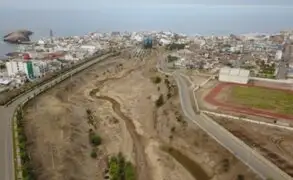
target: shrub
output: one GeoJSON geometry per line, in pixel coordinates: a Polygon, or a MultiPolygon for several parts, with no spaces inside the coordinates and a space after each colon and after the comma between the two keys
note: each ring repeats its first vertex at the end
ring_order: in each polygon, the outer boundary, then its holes
{"type": "Polygon", "coordinates": [[[173,62],[179,59],[177,58],[179,57],[168,55],[167,59],[169,63],[170,62],[173,62]]]}
{"type": "Polygon", "coordinates": [[[97,159],[97,152],[93,149],[90,155],[91,155],[91,157],[95,159],[96,157],[97,159]]]}
{"type": "Polygon", "coordinates": [[[151,79],[153,83],[158,84],[161,82],[161,78],[158,76],[154,77],[151,78],[151,79]]]}
{"type": "Polygon", "coordinates": [[[89,109],[87,109],[86,112],[89,116],[90,115],[92,114],[92,111],[89,109]]]}
{"type": "Polygon", "coordinates": [[[136,179],[135,175],[135,171],[134,167],[130,162],[126,162],[124,156],[120,153],[116,156],[112,156],[109,161],[109,169],[110,179],[113,180],[134,180],[136,179]]]}
{"type": "Polygon", "coordinates": [[[156,106],[159,107],[163,105],[164,103],[164,99],[162,93],[156,101],[156,106]]]}
{"type": "Polygon", "coordinates": [[[114,156],[112,157],[111,157],[109,165],[110,166],[109,168],[109,172],[111,176],[111,180],[118,180],[119,178],[119,168],[118,159],[114,156]]]}
{"type": "Polygon", "coordinates": [[[167,45],[166,48],[168,50],[177,50],[184,49],[185,48],[185,44],[172,43],[172,44],[167,45]]]}
{"type": "Polygon", "coordinates": [[[125,173],[125,180],[135,180],[135,173],[133,165],[129,162],[127,162],[125,166],[125,171],[124,169],[125,173]]]}
{"type": "Polygon", "coordinates": [[[101,137],[99,135],[95,134],[91,136],[90,139],[92,145],[95,146],[99,146],[101,143],[101,137]]]}

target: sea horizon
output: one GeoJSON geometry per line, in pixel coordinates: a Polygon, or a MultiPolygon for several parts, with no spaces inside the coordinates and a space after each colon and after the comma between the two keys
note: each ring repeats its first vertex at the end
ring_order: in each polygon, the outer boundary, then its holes
{"type": "MultiPolygon", "coordinates": [[[[98,7],[97,9],[85,10],[68,9],[64,10],[60,9],[53,10],[47,9],[0,9],[0,20],[1,24],[0,31],[1,38],[8,33],[20,29],[27,29],[34,32],[31,40],[36,40],[45,37],[49,37],[49,32],[51,28],[54,32],[54,36],[78,36],[97,31],[101,32],[120,31],[127,31],[131,32],[136,31],[169,31],[191,35],[218,35],[259,33],[272,34],[277,33],[283,30],[292,29],[293,9],[291,6],[287,7],[283,6],[253,6],[249,7],[233,6],[197,6],[187,6],[175,7],[171,6],[153,7],[144,6],[136,7],[98,7]]],[[[0,42],[0,56],[14,50],[14,46],[0,42]]]]}

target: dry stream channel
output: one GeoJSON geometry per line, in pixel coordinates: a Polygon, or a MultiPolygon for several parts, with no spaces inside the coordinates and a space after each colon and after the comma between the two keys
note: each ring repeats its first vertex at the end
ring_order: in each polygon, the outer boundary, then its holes
{"type": "MultiPolygon", "coordinates": [[[[134,148],[136,165],[137,179],[140,180],[151,180],[149,174],[150,174],[148,166],[147,157],[145,153],[145,146],[143,142],[143,137],[137,133],[135,126],[132,119],[125,115],[121,110],[121,106],[119,102],[112,98],[108,96],[100,96],[96,95],[106,82],[117,80],[122,78],[130,74],[134,69],[128,71],[120,77],[108,78],[99,82],[99,86],[90,92],[90,96],[97,99],[106,101],[112,104],[112,108],[115,113],[125,122],[127,129],[131,136],[133,140],[134,144],[133,143],[134,148]]],[[[209,180],[210,178],[206,172],[202,169],[200,165],[176,149],[167,145],[164,145],[160,148],[171,156],[178,162],[197,180],[209,180]]]]}

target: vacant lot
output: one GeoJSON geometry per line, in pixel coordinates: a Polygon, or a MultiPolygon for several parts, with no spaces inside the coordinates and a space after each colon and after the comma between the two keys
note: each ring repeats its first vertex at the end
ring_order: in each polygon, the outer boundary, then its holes
{"type": "Polygon", "coordinates": [[[89,69],[67,80],[28,103],[24,110],[25,127],[26,135],[29,140],[28,151],[32,160],[34,170],[39,180],[105,180],[104,172],[107,168],[107,158],[112,155],[121,152],[127,160],[134,164],[138,180],[234,180],[241,178],[252,180],[260,180],[255,174],[194,124],[188,124],[181,112],[180,102],[174,80],[170,77],[157,73],[155,67],[158,57],[155,53],[142,61],[138,58],[133,59],[128,56],[109,59],[103,63],[95,65],[89,69]],[[89,139],[89,132],[93,132],[99,135],[102,140],[100,145],[95,149],[97,153],[93,159],[93,148],[89,139]],[[161,96],[161,103],[157,103],[161,96]]]}
{"type": "Polygon", "coordinates": [[[292,161],[293,159],[293,155],[292,151],[293,145],[292,131],[289,131],[282,129],[271,127],[261,125],[253,124],[247,122],[231,120],[226,118],[211,116],[214,120],[224,127],[237,137],[251,147],[252,147],[258,152],[291,176],[293,177],[293,165],[292,161]]]}

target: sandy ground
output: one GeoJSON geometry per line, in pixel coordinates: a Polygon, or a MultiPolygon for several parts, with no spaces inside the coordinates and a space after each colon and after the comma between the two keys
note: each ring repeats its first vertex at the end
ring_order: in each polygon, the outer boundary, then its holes
{"type": "Polygon", "coordinates": [[[242,140],[255,149],[261,154],[270,160],[286,172],[292,176],[293,176],[293,155],[292,151],[293,145],[293,141],[292,132],[285,130],[266,126],[256,125],[251,126],[251,124],[246,122],[236,121],[231,120],[222,118],[214,118],[216,121],[235,135],[242,140]]]}
{"type": "Polygon", "coordinates": [[[234,180],[240,174],[244,175],[245,179],[256,180],[256,175],[197,127],[192,124],[187,124],[181,113],[181,109],[176,87],[168,89],[165,82],[167,78],[171,84],[176,83],[170,78],[156,73],[154,66],[156,62],[156,52],[142,60],[129,58],[129,54],[111,59],[67,80],[53,89],[48,91],[29,103],[25,109],[26,133],[30,141],[28,147],[38,178],[42,180],[85,180],[104,179],[103,171],[106,167],[106,159],[109,155],[122,152],[126,158],[135,164],[139,180],[234,180]],[[102,138],[102,144],[98,150],[98,158],[93,160],[90,156],[92,148],[89,143],[88,134],[89,129],[94,129],[102,138]],[[89,125],[86,114],[87,109],[92,110],[96,129],[89,125]],[[159,108],[155,107],[155,101],[161,94],[164,98],[164,105],[159,108]],[[161,76],[162,82],[154,85],[150,78],[155,76],[161,76]],[[170,98],[166,97],[169,90],[170,98]]]}

